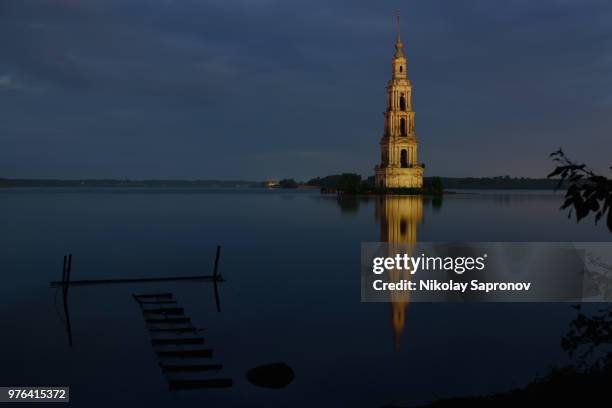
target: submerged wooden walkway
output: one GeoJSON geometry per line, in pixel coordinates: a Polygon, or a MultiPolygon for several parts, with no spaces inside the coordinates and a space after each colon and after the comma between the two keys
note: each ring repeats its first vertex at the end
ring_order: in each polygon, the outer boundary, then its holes
{"type": "Polygon", "coordinates": [[[61,287],[68,284],[71,286],[94,285],[109,284],[141,283],[167,282],[182,281],[222,282],[226,281],[219,275],[197,275],[195,276],[160,277],[158,278],[129,278],[107,279],[72,280],[67,282],[63,280],[61,281],[50,281],[50,287],[61,287]]]}
{"type": "Polygon", "coordinates": [[[185,316],[183,307],[177,307],[172,293],[150,293],[148,294],[133,294],[134,298],[142,310],[147,329],[151,337],[151,343],[159,362],[160,369],[166,377],[171,391],[213,388],[227,388],[233,385],[232,378],[219,378],[214,376],[224,368],[222,364],[209,362],[213,355],[213,350],[205,347],[206,339],[200,335],[206,328],[199,328],[194,325],[189,317],[185,316]]]}
{"type": "MultiPolygon", "coordinates": [[[[97,279],[75,280],[71,280],[72,254],[64,256],[64,265],[61,281],[50,281],[50,287],[60,287],[64,288],[69,286],[92,285],[117,284],[134,283],[149,283],[162,282],[185,281],[199,281],[216,283],[225,281],[218,271],[219,261],[221,248],[218,244],[216,251],[214,266],[212,275],[175,276],[165,277],[140,277],[126,278],[104,279],[97,279]]],[[[217,293],[217,288],[214,292],[217,293]]]]}
{"type": "MultiPolygon", "coordinates": [[[[219,272],[219,265],[221,246],[217,245],[212,275],[171,276],[167,277],[139,277],[104,279],[95,279],[77,280],[71,279],[72,263],[72,254],[65,255],[63,259],[63,267],[61,281],[50,281],[50,287],[55,288],[60,288],[63,293],[63,299],[66,330],[68,334],[69,344],[72,347],[72,334],[68,304],[68,296],[69,288],[74,286],[97,285],[172,282],[209,282],[213,284],[216,307],[218,312],[221,312],[221,307],[218,283],[226,281],[219,272]]],[[[166,305],[168,309],[164,312],[156,312],[163,316],[173,314],[170,305],[175,305],[176,303],[172,298],[172,294],[168,293],[160,293],[162,294],[145,295],[141,295],[141,304],[162,305],[166,305]]],[[[183,317],[175,317],[174,323],[187,323],[190,321],[183,317]]],[[[178,316],[182,315],[182,311],[174,310],[174,314],[178,316]]],[[[148,323],[155,323],[155,318],[151,317],[148,323]]]]}

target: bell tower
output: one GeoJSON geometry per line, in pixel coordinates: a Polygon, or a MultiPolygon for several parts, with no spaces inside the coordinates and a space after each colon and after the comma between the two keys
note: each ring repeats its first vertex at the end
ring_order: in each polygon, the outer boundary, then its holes
{"type": "Polygon", "coordinates": [[[384,114],[384,132],[380,141],[381,153],[381,163],[375,167],[375,182],[377,188],[421,188],[423,184],[423,166],[417,163],[417,141],[414,129],[414,113],[412,109],[411,98],[412,86],[406,75],[406,59],[402,51],[403,45],[400,37],[399,14],[397,14],[397,35],[395,43],[395,53],[391,62],[391,78],[388,82],[386,89],[387,93],[387,108],[384,114]]]}

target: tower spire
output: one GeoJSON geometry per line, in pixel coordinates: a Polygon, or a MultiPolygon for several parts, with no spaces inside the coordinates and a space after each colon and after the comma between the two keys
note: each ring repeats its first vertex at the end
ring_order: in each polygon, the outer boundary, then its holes
{"type": "Polygon", "coordinates": [[[400,41],[400,11],[399,9],[397,10],[396,11],[397,29],[397,41],[400,41]]]}
{"type": "Polygon", "coordinates": [[[395,47],[396,51],[394,56],[397,58],[398,57],[403,57],[403,53],[402,51],[403,45],[401,41],[400,34],[400,13],[399,8],[397,11],[396,9],[397,30],[397,34],[396,38],[395,47]]]}

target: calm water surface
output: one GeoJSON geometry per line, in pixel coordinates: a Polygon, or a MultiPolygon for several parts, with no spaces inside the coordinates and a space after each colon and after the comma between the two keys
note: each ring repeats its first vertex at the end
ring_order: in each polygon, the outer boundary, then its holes
{"type": "Polygon", "coordinates": [[[0,385],[71,385],[73,405],[87,407],[124,403],[152,406],[341,406],[378,407],[388,403],[415,404],[450,396],[496,392],[525,384],[566,360],[558,344],[574,314],[567,304],[402,304],[403,325],[392,322],[393,307],[388,304],[360,304],[360,242],[388,240],[452,241],[608,241],[609,233],[588,221],[577,225],[558,210],[562,197],[548,193],[526,192],[447,195],[441,203],[407,197],[340,200],[311,191],[139,189],[0,189],[0,242],[2,278],[0,319],[2,325],[0,385]],[[171,291],[197,325],[207,327],[206,341],[224,367],[220,376],[234,378],[234,388],[169,393],[133,292],[171,291]],[[61,291],[49,288],[49,281],[60,279],[63,254],[74,253],[72,279],[210,274],[216,245],[223,245],[220,268],[227,281],[221,285],[222,313],[216,311],[212,286],[203,282],[75,287],[70,290],[69,301],[74,345],[69,347],[65,330],[61,291]],[[294,368],[297,379],[283,391],[252,387],[243,374],[254,365],[284,360],[294,368]]]}

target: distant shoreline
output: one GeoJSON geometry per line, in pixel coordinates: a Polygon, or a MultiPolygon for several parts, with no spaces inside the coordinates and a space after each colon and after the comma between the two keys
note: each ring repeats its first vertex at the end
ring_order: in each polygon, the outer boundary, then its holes
{"type": "MultiPolygon", "coordinates": [[[[18,179],[0,178],[0,188],[37,187],[70,187],[77,188],[84,187],[153,188],[261,188],[268,187],[267,181],[228,180],[129,180],[107,179],[83,179],[73,180],[51,179],[18,179]]],[[[466,190],[552,190],[558,185],[558,180],[548,179],[497,177],[473,178],[460,178],[440,177],[445,190],[461,189],[466,190]]],[[[321,186],[299,184],[298,188],[305,188],[314,189],[321,186]]]]}
{"type": "Polygon", "coordinates": [[[88,179],[72,180],[50,179],[4,179],[0,178],[0,188],[23,187],[73,187],[77,188],[98,187],[144,188],[170,188],[174,187],[189,188],[242,188],[265,187],[264,182],[260,182],[236,180],[128,180],[106,179],[88,179]]]}

